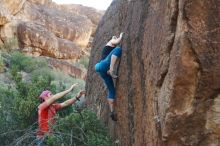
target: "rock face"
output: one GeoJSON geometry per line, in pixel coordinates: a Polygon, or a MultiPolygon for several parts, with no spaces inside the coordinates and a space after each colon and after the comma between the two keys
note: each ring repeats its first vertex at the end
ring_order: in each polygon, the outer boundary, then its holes
{"type": "Polygon", "coordinates": [[[52,2],[52,0],[26,0],[28,1],[35,4],[39,4],[43,5],[50,6],[54,5],[55,7],[55,3],[52,2]]]}
{"type": "Polygon", "coordinates": [[[88,43],[92,30],[92,23],[87,19],[79,15],[73,15],[69,13],[65,13],[56,9],[47,7],[43,5],[34,5],[30,3],[26,2],[24,6],[24,11],[18,16],[24,16],[32,21],[24,23],[19,23],[18,28],[18,37],[20,41],[23,48],[27,48],[31,46],[33,48],[40,48],[42,52],[41,56],[42,55],[58,58],[62,58],[71,59],[77,58],[82,55],[81,51],[88,43]]]}
{"type": "Polygon", "coordinates": [[[0,3],[0,26],[5,24],[11,21],[13,15],[14,15],[19,11],[20,11],[23,5],[26,0],[16,0],[18,1],[12,0],[1,0],[0,3]]]}
{"type": "Polygon", "coordinates": [[[220,90],[220,49],[219,45],[220,41],[220,30],[219,26],[220,18],[220,0],[157,0],[122,0],[120,1],[114,1],[108,9],[99,25],[95,36],[91,54],[86,87],[88,97],[94,104],[91,108],[98,112],[101,118],[110,129],[111,135],[123,146],[220,146],[220,90]],[[119,74],[119,78],[116,82],[116,111],[118,115],[118,121],[114,124],[108,116],[108,108],[105,97],[106,93],[103,83],[98,75],[94,70],[94,66],[101,57],[101,49],[112,35],[120,33],[122,31],[126,32],[122,43],[123,49],[123,53],[120,64],[119,74]]]}
{"type": "MultiPolygon", "coordinates": [[[[83,49],[87,47],[92,31],[94,31],[94,24],[92,23],[90,18],[83,14],[79,14],[78,12],[71,11],[64,11],[60,8],[61,6],[57,5],[51,0],[21,0],[17,1],[13,0],[8,1],[4,0],[0,2],[0,25],[2,25],[0,28],[0,37],[3,42],[14,37],[17,37],[24,52],[34,55],[41,55],[65,59],[74,59],[78,58],[84,54],[83,49]]],[[[98,11],[94,14],[101,17],[101,15],[97,15],[98,11]]],[[[87,7],[84,8],[87,9],[87,7]]]]}
{"type": "Polygon", "coordinates": [[[99,11],[93,8],[89,7],[82,6],[82,5],[73,4],[71,5],[60,5],[59,7],[61,10],[69,12],[74,14],[76,13],[80,15],[86,16],[90,21],[91,19],[91,21],[93,25],[93,33],[94,33],[98,24],[104,13],[104,11],[99,11]]]}
{"type": "Polygon", "coordinates": [[[78,67],[72,65],[72,64],[65,61],[55,60],[57,59],[50,58],[49,60],[49,64],[56,69],[57,69],[66,73],[73,77],[83,79],[85,79],[86,75],[86,69],[85,69],[78,67]]]}
{"type": "Polygon", "coordinates": [[[14,15],[22,9],[22,7],[26,0],[15,0],[17,1],[13,0],[1,0],[1,2],[0,2],[2,7],[6,9],[4,10],[7,10],[10,15],[14,15]]]}

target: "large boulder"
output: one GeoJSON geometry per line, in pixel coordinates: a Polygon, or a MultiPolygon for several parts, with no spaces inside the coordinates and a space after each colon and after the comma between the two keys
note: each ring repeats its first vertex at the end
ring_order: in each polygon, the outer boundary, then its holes
{"type": "Polygon", "coordinates": [[[1,27],[0,32],[1,39],[5,42],[8,40],[15,38],[17,38],[17,27],[20,22],[21,21],[13,20],[11,21],[9,22],[11,23],[7,23],[1,27]]]}
{"type": "Polygon", "coordinates": [[[159,1],[151,0],[146,1],[140,0],[122,0],[120,1],[114,1],[108,9],[99,25],[94,40],[90,60],[86,88],[88,98],[94,103],[91,108],[98,112],[105,124],[109,126],[111,135],[120,143],[124,146],[182,146],[186,145],[191,146],[216,146],[220,145],[220,109],[219,95],[220,83],[220,49],[219,45],[220,39],[219,33],[220,11],[220,0],[157,0],[159,1]],[[94,70],[94,66],[101,57],[101,49],[112,35],[120,33],[122,31],[126,32],[122,45],[123,52],[120,64],[119,73],[119,78],[116,82],[116,111],[118,115],[118,121],[114,124],[107,115],[109,111],[106,101],[106,91],[102,80],[94,70]]]}
{"type": "Polygon", "coordinates": [[[1,0],[0,3],[0,4],[4,9],[8,9],[7,10],[11,15],[15,15],[17,13],[22,9],[23,5],[26,1],[27,0],[1,0]]]}
{"type": "Polygon", "coordinates": [[[54,33],[57,37],[74,42],[83,48],[84,47],[88,44],[89,40],[92,30],[92,24],[90,20],[85,17],[81,15],[75,14],[75,15],[61,11],[57,9],[51,8],[46,7],[48,6],[40,5],[34,5],[28,2],[26,2],[24,7],[24,11],[21,11],[21,14],[18,15],[25,16],[29,20],[37,24],[40,24],[48,30],[48,32],[54,33]]]}
{"type": "Polygon", "coordinates": [[[81,67],[78,67],[68,62],[55,59],[51,58],[48,61],[51,66],[56,69],[66,73],[75,78],[85,79],[86,75],[86,69],[81,67]]]}
{"type": "Polygon", "coordinates": [[[70,13],[75,14],[86,16],[90,21],[91,19],[91,21],[93,25],[93,33],[94,33],[100,20],[104,14],[104,11],[100,11],[93,8],[80,5],[74,4],[66,4],[64,5],[59,5],[59,8],[64,11],[66,11],[70,13]]]}
{"type": "Polygon", "coordinates": [[[13,19],[13,16],[21,10],[26,0],[1,0],[0,3],[0,26],[1,26],[9,22],[13,19]]]}
{"type": "MultiPolygon", "coordinates": [[[[57,5],[51,0],[20,0],[18,5],[17,3],[18,1],[15,2],[16,6],[12,5],[14,0],[8,0],[10,1],[3,0],[0,3],[1,10],[0,8],[0,39],[5,42],[14,38],[18,39],[20,43],[20,46],[24,52],[33,56],[37,56],[42,55],[58,58],[67,59],[76,59],[80,57],[82,53],[88,50],[88,46],[92,32],[94,32],[94,28],[97,23],[95,24],[87,17],[87,13],[81,15],[79,12],[69,11],[65,11],[60,8],[61,6],[57,5]]],[[[89,12],[96,12],[93,9],[89,12]]],[[[83,9],[81,6],[81,12],[81,13],[83,9]]],[[[86,10],[89,7],[85,7],[86,10]]]]}
{"type": "Polygon", "coordinates": [[[11,16],[10,12],[1,5],[0,6],[0,26],[1,26],[5,24],[10,21],[12,16],[11,16]]]}
{"type": "Polygon", "coordinates": [[[47,30],[46,28],[39,24],[31,23],[20,23],[18,27],[18,36],[20,44],[24,51],[29,52],[28,48],[31,48],[31,51],[36,52],[37,50],[40,54],[40,55],[52,57],[62,59],[79,59],[83,54],[82,50],[77,46],[74,42],[56,37],[53,33],[47,30]]]}

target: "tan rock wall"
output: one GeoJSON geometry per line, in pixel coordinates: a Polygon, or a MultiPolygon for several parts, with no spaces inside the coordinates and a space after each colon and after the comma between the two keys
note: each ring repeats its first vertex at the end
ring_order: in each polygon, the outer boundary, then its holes
{"type": "Polygon", "coordinates": [[[13,38],[17,38],[17,26],[19,22],[17,21],[10,21],[12,22],[8,23],[1,27],[0,31],[1,37],[2,40],[7,41],[9,39],[13,38]]]}
{"type": "Polygon", "coordinates": [[[46,7],[48,6],[38,5],[34,5],[30,3],[25,3],[24,10],[25,11],[22,11],[20,15],[25,16],[29,20],[35,23],[41,24],[43,26],[50,32],[54,33],[57,37],[68,40],[72,41],[77,44],[83,48],[87,45],[92,31],[92,24],[90,20],[80,15],[76,14],[72,14],[66,13],[57,9],[51,8],[46,7]]]}
{"type": "Polygon", "coordinates": [[[71,5],[59,5],[59,9],[62,9],[60,10],[66,11],[73,14],[77,14],[86,16],[90,21],[91,19],[91,21],[93,25],[93,31],[91,32],[95,33],[95,31],[100,20],[104,14],[104,11],[99,11],[93,8],[89,7],[82,6],[82,5],[73,4],[71,5]]]}
{"type": "Polygon", "coordinates": [[[52,0],[26,0],[29,1],[31,3],[43,5],[49,5],[53,3],[52,0]]]}
{"type": "Polygon", "coordinates": [[[0,2],[1,6],[2,6],[6,9],[8,10],[11,15],[14,15],[22,9],[23,5],[26,1],[27,0],[1,0],[0,2]]]}
{"type": "Polygon", "coordinates": [[[39,0],[41,1],[33,0],[21,0],[17,1],[13,0],[5,1],[7,0],[2,0],[0,3],[0,36],[1,40],[6,41],[17,36],[20,43],[23,51],[29,54],[36,56],[43,55],[53,57],[63,58],[70,59],[76,59],[81,56],[88,45],[92,31],[94,31],[94,25],[88,17],[83,14],[81,14],[74,12],[69,12],[61,10],[52,0],[39,0]]]}
{"type": "Polygon", "coordinates": [[[13,20],[14,19],[14,15],[16,15],[23,7],[23,6],[26,1],[27,0],[1,0],[0,3],[0,26],[5,24],[13,20]]]}
{"type": "Polygon", "coordinates": [[[73,77],[83,79],[85,79],[86,74],[86,70],[79,67],[77,67],[71,64],[64,61],[60,61],[55,59],[50,58],[52,59],[49,59],[49,64],[54,67],[54,68],[66,73],[73,77]]]}
{"type": "Polygon", "coordinates": [[[48,56],[61,59],[76,59],[80,58],[83,54],[82,50],[74,43],[71,41],[65,40],[57,37],[52,33],[50,32],[41,25],[39,25],[32,23],[20,23],[18,27],[18,37],[22,48],[27,48],[31,46],[31,47],[36,48],[41,48],[42,54],[40,55],[48,56]]]}
{"type": "Polygon", "coordinates": [[[9,11],[2,6],[4,5],[0,5],[0,26],[5,24],[10,21],[12,16],[11,15],[9,11]]]}

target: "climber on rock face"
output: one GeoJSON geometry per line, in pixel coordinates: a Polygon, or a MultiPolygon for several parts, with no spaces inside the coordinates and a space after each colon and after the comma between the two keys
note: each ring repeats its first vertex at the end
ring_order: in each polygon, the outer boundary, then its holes
{"type": "Polygon", "coordinates": [[[118,60],[120,59],[122,52],[121,47],[117,47],[117,45],[119,45],[122,39],[123,35],[121,32],[119,37],[113,36],[103,49],[102,52],[102,57],[100,61],[95,65],[95,69],[100,75],[108,89],[108,103],[111,111],[110,116],[113,119],[111,120],[117,121],[116,116],[114,112],[114,107],[115,93],[115,89],[112,77],[114,79],[118,77],[114,72],[115,65],[118,60]]]}
{"type": "Polygon", "coordinates": [[[85,94],[85,91],[80,91],[76,96],[61,103],[55,103],[56,101],[64,96],[68,93],[72,91],[73,89],[77,84],[73,84],[70,88],[64,91],[53,95],[50,91],[46,90],[47,91],[43,91],[39,97],[39,99],[41,103],[38,107],[38,121],[39,129],[37,135],[37,142],[36,140],[37,146],[41,146],[45,145],[43,143],[44,135],[49,132],[51,132],[49,126],[51,124],[55,125],[55,120],[54,118],[56,114],[57,111],[61,109],[71,105],[77,101],[75,100],[79,100],[80,97],[84,94],[85,94]]]}

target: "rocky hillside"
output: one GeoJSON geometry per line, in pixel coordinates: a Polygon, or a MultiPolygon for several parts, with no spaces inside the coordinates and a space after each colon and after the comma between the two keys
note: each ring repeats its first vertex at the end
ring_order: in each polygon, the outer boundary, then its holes
{"type": "Polygon", "coordinates": [[[74,60],[78,59],[83,55],[88,54],[88,46],[91,39],[91,35],[96,28],[97,24],[101,17],[102,17],[103,13],[91,8],[85,7],[78,5],[67,5],[68,9],[61,5],[56,4],[50,0],[0,0],[0,45],[12,39],[18,40],[21,51],[33,56],[47,56],[58,59],[69,59],[74,60]],[[78,9],[81,11],[73,11],[73,8],[78,9]]]}
{"type": "Polygon", "coordinates": [[[111,134],[122,146],[220,146],[220,140],[220,73],[219,69],[220,55],[220,31],[219,27],[220,17],[220,0],[214,0],[154,0],[115,0],[105,14],[99,25],[95,36],[91,54],[86,87],[88,97],[93,103],[92,108],[98,112],[105,123],[109,126],[111,134]],[[98,75],[94,70],[94,66],[101,57],[101,50],[110,36],[118,34],[122,31],[126,33],[123,42],[123,53],[118,74],[119,78],[116,83],[117,96],[116,107],[116,111],[118,115],[118,121],[114,124],[108,116],[108,108],[105,97],[106,93],[103,83],[98,75]]]}
{"type": "Polygon", "coordinates": [[[104,15],[104,11],[97,10],[93,8],[80,5],[74,4],[70,5],[70,4],[68,5],[59,5],[59,9],[72,13],[77,13],[79,15],[83,15],[87,17],[89,19],[90,19],[93,25],[93,30],[92,32],[94,33],[99,22],[101,17],[104,15]]]}

